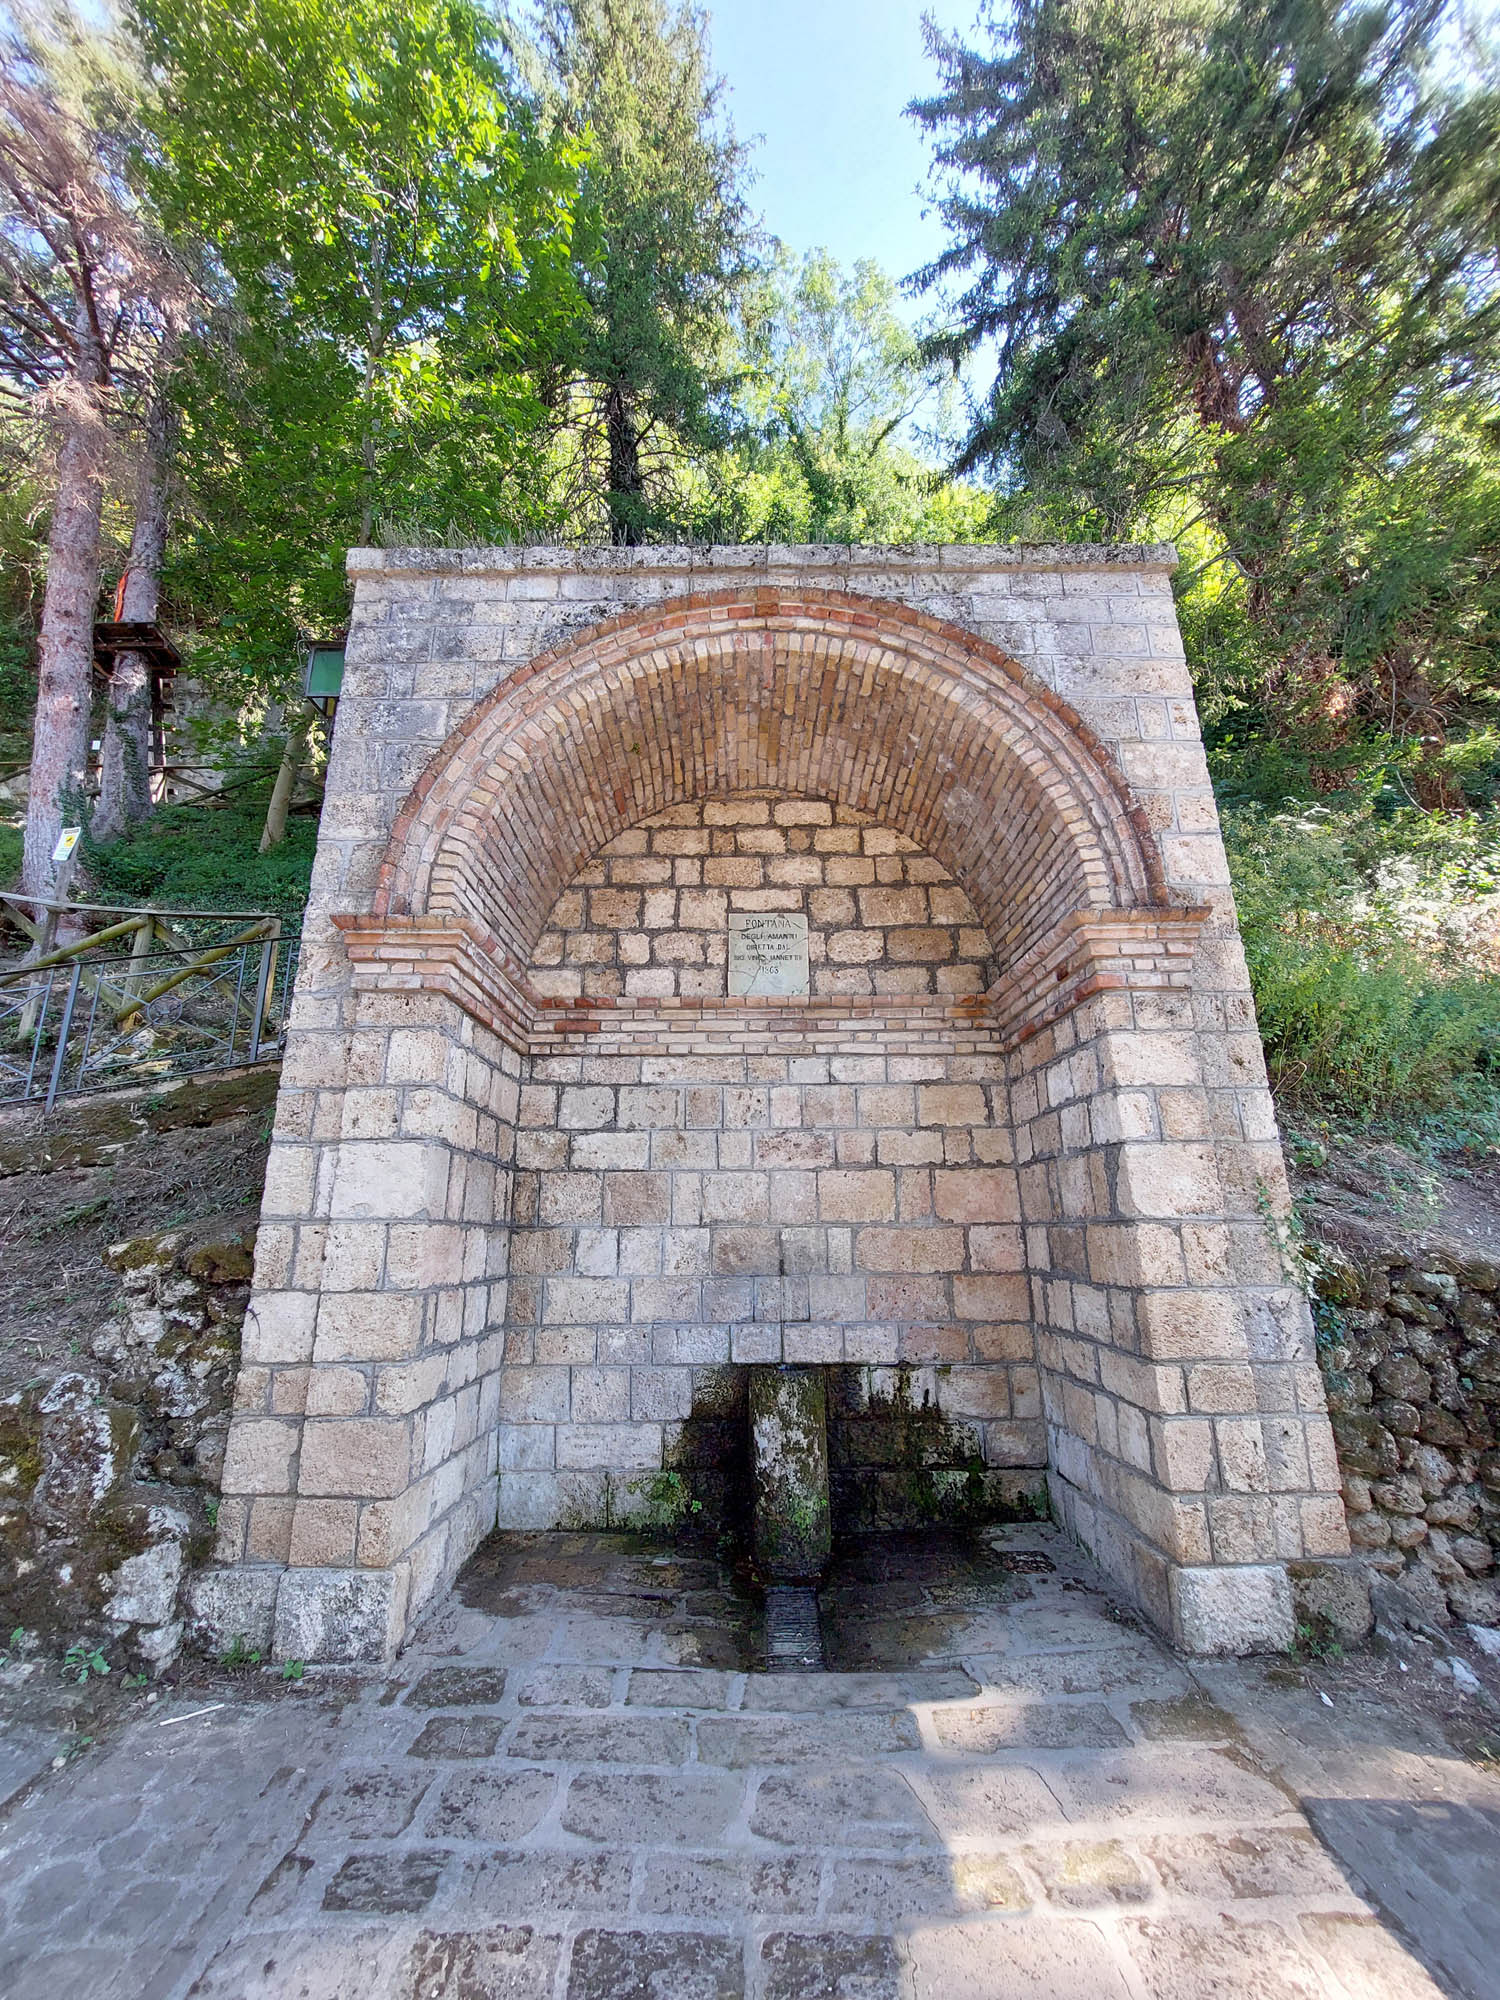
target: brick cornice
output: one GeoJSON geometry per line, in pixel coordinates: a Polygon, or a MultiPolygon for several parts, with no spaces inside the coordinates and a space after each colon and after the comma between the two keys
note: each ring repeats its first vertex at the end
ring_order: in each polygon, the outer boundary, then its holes
{"type": "Polygon", "coordinates": [[[421,918],[339,914],[333,916],[354,971],[356,991],[433,991],[443,993],[468,1014],[518,1050],[527,1049],[531,1025],[540,1004],[521,967],[494,936],[472,919],[440,913],[421,918]]]}
{"type": "Polygon", "coordinates": [[[917,1032],[934,1029],[993,1035],[1002,1047],[1018,1046],[1099,992],[1154,992],[1191,985],[1193,952],[1207,911],[1202,907],[1071,914],[984,994],[953,999],[875,996],[683,997],[640,999],[600,997],[562,999],[538,996],[520,965],[483,926],[468,918],[441,914],[425,917],[336,915],[359,991],[438,991],[522,1053],[575,1036],[658,1036],[685,1031],[818,1035],[845,1025],[917,1032]]]}
{"type": "Polygon", "coordinates": [[[986,1012],[1006,1046],[1022,1044],[1093,996],[1110,990],[1132,993],[1191,987],[1194,951],[1209,909],[1203,906],[1134,909],[1107,913],[1077,912],[1068,916],[993,984],[983,998],[986,1012]]]}

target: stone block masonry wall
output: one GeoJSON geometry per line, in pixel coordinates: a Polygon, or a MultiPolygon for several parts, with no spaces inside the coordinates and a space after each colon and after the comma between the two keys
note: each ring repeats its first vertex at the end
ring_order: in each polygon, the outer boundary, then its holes
{"type": "Polygon", "coordinates": [[[633,999],[629,1032],[532,1040],[531,1081],[521,1092],[501,1440],[501,1523],[523,1526],[589,1521],[643,1511],[655,1471],[680,1468],[697,1448],[699,1402],[715,1403],[724,1367],[776,1361],[921,1366],[941,1415],[963,1422],[984,1465],[1011,1470],[1046,1462],[1002,1055],[992,1035],[898,1018],[798,1021],[795,1010],[698,1020],[653,1010],[653,999],[723,999],[730,910],[796,910],[808,916],[811,984],[816,995],[976,996],[993,980],[992,950],[971,903],[945,870],[899,831],[833,802],[740,793],[673,808],[616,837],[557,900],[528,974],[538,991],[633,999]]]}
{"type": "Polygon", "coordinates": [[[1100,994],[1022,1044],[1013,1061],[1011,1098],[1055,1497],[1060,1514],[1161,1623],[1204,1651],[1227,1620],[1257,1620],[1268,1634],[1283,1594],[1284,1562],[1348,1552],[1333,1444],[1302,1296],[1285,1271],[1268,1187],[1259,1213],[1223,1185],[1189,994],[1100,994]]]}
{"type": "Polygon", "coordinates": [[[304,1028],[287,1049],[266,1189],[219,1520],[220,1560],[290,1567],[287,1589],[266,1569],[266,1601],[240,1614],[252,1627],[276,1619],[277,1645],[298,1657],[331,1657],[389,1644],[413,1595],[420,1601],[453,1572],[492,1521],[512,1155],[521,1057],[438,993],[348,995],[348,1027],[304,1028]],[[324,1609],[331,1571],[340,1577],[339,1630],[328,1629],[324,1609]]]}
{"type": "Polygon", "coordinates": [[[628,1027],[537,1041],[521,1101],[500,1439],[502,1525],[531,1526],[590,1520],[632,1511],[656,1470],[676,1464],[701,1395],[713,1401],[725,1366],[777,1362],[936,1366],[931,1374],[942,1415],[970,1423],[989,1467],[1041,1467],[1045,1451],[1002,1056],[987,1030],[921,1018],[814,1017],[750,1007],[711,1022],[657,1013],[645,1002],[628,1027]]]}

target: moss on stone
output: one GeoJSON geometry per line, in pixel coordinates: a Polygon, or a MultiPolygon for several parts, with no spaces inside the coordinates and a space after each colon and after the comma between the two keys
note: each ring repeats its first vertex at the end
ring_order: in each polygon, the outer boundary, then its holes
{"type": "Polygon", "coordinates": [[[0,1406],[0,1494],[7,1498],[29,1499],[42,1475],[43,1463],[40,1441],[40,1421],[35,1410],[22,1400],[0,1406]]]}

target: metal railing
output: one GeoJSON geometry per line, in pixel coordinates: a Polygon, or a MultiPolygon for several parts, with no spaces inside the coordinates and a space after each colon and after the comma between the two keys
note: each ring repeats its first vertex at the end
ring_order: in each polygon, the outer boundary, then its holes
{"type": "Polygon", "coordinates": [[[61,917],[118,919],[93,936],[0,970],[0,1103],[37,1102],[49,1109],[63,1096],[160,1081],[269,1059],[280,1052],[301,938],[285,934],[281,918],[264,912],[237,915],[234,935],[221,937],[227,919],[209,913],[105,910],[78,906],[61,917]]]}

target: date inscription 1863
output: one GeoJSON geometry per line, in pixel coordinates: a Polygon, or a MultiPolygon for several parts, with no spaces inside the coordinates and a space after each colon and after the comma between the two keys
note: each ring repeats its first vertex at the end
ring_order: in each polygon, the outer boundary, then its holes
{"type": "Polygon", "coordinates": [[[729,948],[728,991],[730,996],[745,997],[806,995],[809,991],[808,921],[802,912],[731,912],[729,916],[729,948]]]}

